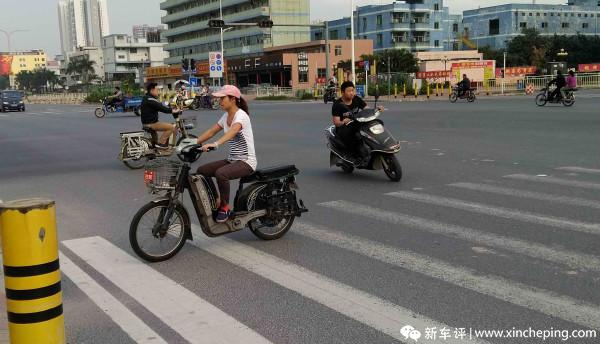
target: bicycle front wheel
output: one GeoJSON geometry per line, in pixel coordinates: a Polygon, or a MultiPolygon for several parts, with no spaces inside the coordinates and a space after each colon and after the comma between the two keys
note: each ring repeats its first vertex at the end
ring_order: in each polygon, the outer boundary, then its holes
{"type": "Polygon", "coordinates": [[[169,200],[154,201],[146,204],[137,212],[132,220],[130,227],[129,237],[132,248],[137,255],[143,259],[150,262],[158,262],[170,259],[180,251],[184,244],[189,232],[191,231],[191,227],[188,213],[180,203],[176,204],[172,215],[168,220],[165,228],[159,228],[168,211],[169,200]]]}

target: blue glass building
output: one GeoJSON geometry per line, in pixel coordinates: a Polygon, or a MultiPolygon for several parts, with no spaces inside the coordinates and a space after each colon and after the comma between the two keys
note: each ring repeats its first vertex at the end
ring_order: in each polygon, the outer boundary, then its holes
{"type": "Polygon", "coordinates": [[[506,42],[519,35],[524,28],[530,28],[535,29],[543,35],[550,36],[555,34],[562,35],[598,35],[600,31],[598,26],[600,11],[600,0],[569,0],[568,5],[526,4],[508,4],[463,11],[464,35],[471,41],[480,47],[488,45],[496,50],[505,47],[506,42]]]}
{"type": "MultiPolygon", "coordinates": [[[[357,7],[354,13],[355,39],[369,39],[373,40],[375,52],[390,49],[406,49],[413,52],[420,51],[431,51],[458,50],[460,46],[460,35],[462,31],[462,15],[450,15],[448,7],[444,7],[444,0],[405,0],[383,5],[369,5],[357,7]]],[[[350,39],[351,34],[350,17],[328,21],[330,39],[350,39]]],[[[324,39],[324,32],[315,28],[312,32],[312,40],[324,39]]]]}

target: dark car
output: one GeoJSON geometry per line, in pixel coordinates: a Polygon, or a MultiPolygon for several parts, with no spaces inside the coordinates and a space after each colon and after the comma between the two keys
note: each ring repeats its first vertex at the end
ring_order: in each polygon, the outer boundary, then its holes
{"type": "Polygon", "coordinates": [[[0,92],[0,110],[4,112],[12,110],[19,111],[25,111],[25,105],[23,99],[23,94],[19,91],[11,90],[8,90],[0,92]]]}

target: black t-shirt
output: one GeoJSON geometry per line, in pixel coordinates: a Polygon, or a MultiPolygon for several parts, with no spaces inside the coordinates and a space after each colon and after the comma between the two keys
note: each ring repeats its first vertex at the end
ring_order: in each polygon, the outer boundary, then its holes
{"type": "Polygon", "coordinates": [[[367,105],[364,100],[357,96],[355,96],[352,101],[350,106],[346,105],[341,98],[337,99],[333,104],[332,109],[332,117],[340,117],[340,120],[343,120],[344,115],[357,109],[363,110],[367,105]]]}

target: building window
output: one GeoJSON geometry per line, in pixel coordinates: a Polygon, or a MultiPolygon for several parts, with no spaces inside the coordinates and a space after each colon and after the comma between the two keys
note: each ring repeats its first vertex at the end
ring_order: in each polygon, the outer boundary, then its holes
{"type": "Polygon", "coordinates": [[[530,17],[533,16],[533,13],[530,12],[529,15],[530,17]]]}
{"type": "Polygon", "coordinates": [[[520,22],[520,28],[527,28],[527,23],[525,22],[520,22]]]}
{"type": "Polygon", "coordinates": [[[458,32],[459,26],[457,23],[454,23],[453,26],[453,32],[456,32],[454,33],[458,32]]]}
{"type": "Polygon", "coordinates": [[[137,52],[137,48],[131,48],[130,51],[130,53],[136,54],[137,52]]]}
{"type": "Polygon", "coordinates": [[[492,35],[498,35],[499,33],[499,27],[500,27],[499,23],[499,19],[494,19],[489,21],[489,34],[492,35]]]}
{"type": "Polygon", "coordinates": [[[439,22],[435,22],[434,25],[434,29],[439,29],[439,22]]]}
{"type": "Polygon", "coordinates": [[[434,42],[434,46],[437,47],[439,47],[439,40],[435,40],[434,42]]]}
{"type": "Polygon", "coordinates": [[[382,19],[382,15],[377,15],[377,27],[379,30],[382,26],[383,21],[382,19]]]}
{"type": "Polygon", "coordinates": [[[587,18],[588,16],[587,12],[585,15],[584,13],[584,17],[587,18]]]}
{"type": "Polygon", "coordinates": [[[125,59],[125,55],[118,55],[118,59],[125,59]]]}
{"type": "Polygon", "coordinates": [[[329,39],[332,40],[337,40],[338,38],[338,31],[336,30],[331,30],[329,34],[329,39]]]}
{"type": "Polygon", "coordinates": [[[554,13],[549,14],[552,16],[554,16],[554,13]]]}
{"type": "Polygon", "coordinates": [[[547,13],[544,13],[545,18],[547,15],[547,13]]]}
{"type": "Polygon", "coordinates": [[[557,16],[560,17],[561,17],[561,13],[557,13],[557,16]]]}
{"type": "Polygon", "coordinates": [[[366,31],[367,29],[367,18],[363,18],[363,24],[362,22],[363,30],[361,31],[366,31]]]}
{"type": "Polygon", "coordinates": [[[561,28],[569,28],[569,23],[567,22],[563,22],[561,26],[563,27],[561,28]]]}
{"type": "Polygon", "coordinates": [[[548,23],[546,22],[542,22],[541,25],[542,28],[547,28],[548,27],[548,23]]]}
{"type": "Polygon", "coordinates": [[[587,29],[589,27],[589,23],[582,23],[582,27],[583,29],[587,29]]]}
{"type": "Polygon", "coordinates": [[[342,55],[342,46],[340,45],[336,45],[335,48],[335,56],[339,56],[342,55]]]}
{"type": "Polygon", "coordinates": [[[317,71],[317,77],[320,78],[326,78],[326,68],[318,68],[317,71]]]}
{"type": "Polygon", "coordinates": [[[578,15],[578,17],[581,17],[582,16],[580,12],[578,15]]]}
{"type": "Polygon", "coordinates": [[[346,39],[351,39],[351,28],[346,28],[346,39]]]}
{"type": "Polygon", "coordinates": [[[306,71],[299,71],[299,83],[307,83],[308,81],[308,72],[306,71]]]}
{"type": "Polygon", "coordinates": [[[377,46],[381,47],[383,44],[383,35],[381,34],[377,34],[377,46]]]}
{"type": "Polygon", "coordinates": [[[434,5],[434,11],[439,11],[440,9],[439,4],[437,3],[435,4],[434,5]]]}
{"type": "Polygon", "coordinates": [[[539,13],[537,13],[536,16],[538,16],[538,17],[542,15],[539,13]]]}
{"type": "Polygon", "coordinates": [[[526,17],[526,13],[522,13],[523,18],[525,15],[526,17]]]}

